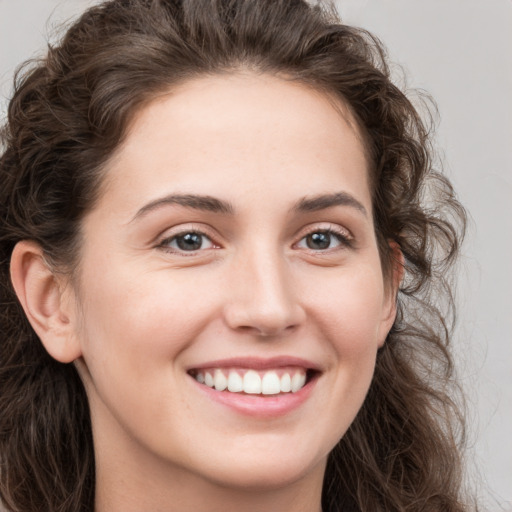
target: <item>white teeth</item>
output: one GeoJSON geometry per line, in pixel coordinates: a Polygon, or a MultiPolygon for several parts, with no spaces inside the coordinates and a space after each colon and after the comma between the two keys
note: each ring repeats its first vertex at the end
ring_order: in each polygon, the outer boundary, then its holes
{"type": "Polygon", "coordinates": [[[295,393],[296,392],[300,390],[305,384],[306,380],[306,375],[302,373],[296,373],[291,380],[291,391],[295,393]]]}
{"type": "Polygon", "coordinates": [[[198,382],[218,391],[227,391],[237,393],[272,395],[299,391],[306,384],[306,372],[300,369],[288,371],[284,371],[280,378],[277,370],[262,371],[258,372],[254,370],[238,370],[233,369],[227,370],[217,368],[206,371],[199,371],[193,376],[198,382]]]}
{"type": "Polygon", "coordinates": [[[228,381],[228,390],[231,392],[242,392],[243,390],[243,380],[241,376],[235,371],[231,371],[229,372],[228,381]]]}
{"type": "Polygon", "coordinates": [[[261,379],[258,373],[252,370],[250,370],[245,373],[243,380],[243,392],[250,394],[261,394],[262,391],[261,386],[261,379]]]}
{"type": "Polygon", "coordinates": [[[227,387],[228,383],[226,378],[224,374],[220,369],[216,369],[214,375],[214,386],[216,390],[221,391],[225,390],[227,387]]]}
{"type": "Polygon", "coordinates": [[[210,387],[213,387],[214,385],[214,380],[212,376],[208,371],[205,375],[205,384],[210,387]]]}
{"type": "Polygon", "coordinates": [[[289,373],[285,373],[281,378],[280,384],[281,390],[281,392],[290,392],[291,390],[291,378],[289,373]]]}
{"type": "Polygon", "coordinates": [[[270,395],[271,394],[280,394],[281,390],[280,380],[276,372],[271,371],[266,373],[265,374],[261,382],[261,389],[262,394],[270,395]]]}

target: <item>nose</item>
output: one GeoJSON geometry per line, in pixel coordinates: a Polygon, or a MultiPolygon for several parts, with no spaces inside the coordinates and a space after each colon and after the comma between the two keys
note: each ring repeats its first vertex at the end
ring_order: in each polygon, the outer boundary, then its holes
{"type": "Polygon", "coordinates": [[[281,257],[268,251],[259,251],[258,254],[242,257],[231,269],[227,299],[224,314],[226,323],[232,329],[264,337],[278,336],[294,330],[301,325],[305,318],[305,311],[301,305],[286,261],[281,257]]]}

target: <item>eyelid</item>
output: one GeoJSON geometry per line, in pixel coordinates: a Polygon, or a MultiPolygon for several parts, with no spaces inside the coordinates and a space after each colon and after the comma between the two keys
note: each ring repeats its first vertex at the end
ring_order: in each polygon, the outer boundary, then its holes
{"type": "Polygon", "coordinates": [[[219,236],[211,232],[214,230],[203,224],[188,223],[190,224],[180,224],[171,228],[168,228],[156,237],[154,244],[155,248],[163,250],[172,253],[191,256],[208,250],[220,248],[221,244],[217,240],[219,236]],[[209,239],[214,246],[206,249],[199,249],[196,251],[189,251],[189,254],[185,251],[178,250],[165,246],[165,243],[170,241],[182,235],[188,234],[189,233],[198,234],[209,239]]]}
{"type": "MultiPolygon", "coordinates": [[[[207,225],[194,223],[181,224],[167,229],[157,236],[153,246],[171,253],[173,252],[184,255],[187,251],[174,250],[165,246],[165,243],[179,236],[189,233],[194,233],[204,236],[210,240],[214,247],[189,252],[188,256],[214,249],[222,248],[222,244],[218,242],[219,236],[216,231],[211,228],[207,225]]],[[[350,230],[340,225],[326,222],[321,222],[308,225],[299,230],[295,237],[294,247],[307,236],[316,232],[331,233],[339,238],[343,248],[352,247],[355,238],[350,230]]],[[[314,252],[329,252],[329,249],[322,251],[310,250],[314,252]]]]}
{"type": "Polygon", "coordinates": [[[296,242],[293,244],[295,245],[301,241],[305,237],[311,234],[318,232],[330,233],[338,236],[345,243],[351,245],[355,238],[352,233],[346,228],[337,224],[327,223],[314,223],[316,224],[311,224],[301,229],[298,233],[296,237],[296,242]]]}

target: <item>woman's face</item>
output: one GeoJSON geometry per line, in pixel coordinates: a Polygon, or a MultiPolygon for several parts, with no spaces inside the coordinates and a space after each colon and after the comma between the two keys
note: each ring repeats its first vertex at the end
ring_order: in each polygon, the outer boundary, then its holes
{"type": "Polygon", "coordinates": [[[321,477],[328,453],[347,430],[361,406],[372,378],[377,350],[382,344],[394,318],[394,299],[385,290],[375,237],[365,155],[358,131],[347,109],[327,96],[299,84],[264,75],[242,74],[195,79],[152,102],[135,117],[124,143],[110,162],[100,201],[83,221],[83,247],[76,298],[78,304],[75,335],[83,357],[78,364],[90,401],[98,467],[149,474],[156,468],[179,475],[188,475],[229,486],[277,486],[313,475],[321,477]]]}

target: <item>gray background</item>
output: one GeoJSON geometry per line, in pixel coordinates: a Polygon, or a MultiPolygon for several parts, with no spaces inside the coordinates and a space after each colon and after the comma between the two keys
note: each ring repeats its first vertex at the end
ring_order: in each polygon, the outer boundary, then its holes
{"type": "MultiPolygon", "coordinates": [[[[470,212],[472,219],[462,261],[459,294],[459,321],[456,337],[456,347],[459,369],[469,400],[471,474],[478,485],[480,495],[488,510],[512,510],[512,244],[512,0],[337,0],[345,22],[369,29],[384,41],[393,62],[397,63],[396,76],[402,82],[400,69],[405,69],[408,87],[426,89],[436,99],[441,115],[437,138],[446,171],[453,181],[461,199],[470,212]]],[[[96,0],[0,0],[0,111],[4,114],[14,69],[22,61],[42,52],[48,37],[62,21],[70,19],[96,0]]]]}

